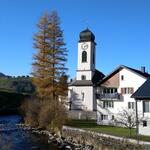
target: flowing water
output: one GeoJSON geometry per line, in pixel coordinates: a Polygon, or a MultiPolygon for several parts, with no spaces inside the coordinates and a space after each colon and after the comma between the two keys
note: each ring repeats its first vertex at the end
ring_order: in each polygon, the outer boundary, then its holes
{"type": "Polygon", "coordinates": [[[57,150],[57,146],[52,143],[48,144],[48,138],[47,136],[43,136],[32,133],[29,131],[24,131],[20,129],[17,128],[16,124],[20,122],[21,118],[20,116],[0,116],[0,150],[57,150]]]}
{"type": "MultiPolygon", "coordinates": [[[[13,115],[14,116],[0,116],[0,150],[58,150],[58,146],[52,143],[48,143],[48,137],[43,135],[44,136],[36,134],[29,131],[25,131],[21,129],[17,128],[16,124],[21,122],[21,117],[16,115],[17,116],[13,115]]],[[[113,148],[108,147],[102,145],[97,149],[102,150],[116,150],[113,148]]],[[[149,150],[150,148],[150,146],[146,146],[145,149],[145,150],[149,150]]]]}

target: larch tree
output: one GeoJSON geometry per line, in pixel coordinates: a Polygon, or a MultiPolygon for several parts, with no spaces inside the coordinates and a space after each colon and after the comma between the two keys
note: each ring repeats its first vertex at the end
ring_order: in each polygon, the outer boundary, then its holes
{"type": "MultiPolygon", "coordinates": [[[[60,27],[60,19],[58,16],[56,11],[52,11],[50,15],[47,13],[41,18],[39,23],[38,26],[38,31],[34,38],[34,47],[38,50],[37,54],[34,55],[34,61],[32,65],[33,67],[33,73],[32,71],[33,77],[33,82],[35,85],[37,89],[37,94],[43,99],[49,97],[51,97],[52,100],[56,100],[58,98],[58,94],[62,94],[60,92],[60,88],[62,81],[63,76],[66,76],[65,73],[67,69],[65,66],[65,64],[67,60],[66,55],[67,57],[67,50],[66,50],[63,36],[63,32],[60,27]]],[[[61,91],[64,92],[62,89],[61,91]]]]}
{"type": "Polygon", "coordinates": [[[32,73],[33,77],[33,82],[36,88],[36,94],[33,98],[32,97],[33,101],[29,101],[29,109],[27,109],[26,117],[27,123],[32,124],[48,129],[55,129],[59,131],[66,119],[66,113],[64,103],[59,101],[59,97],[65,95],[67,90],[67,77],[66,73],[67,69],[65,66],[67,59],[67,50],[65,46],[63,35],[63,31],[60,26],[60,19],[58,16],[56,11],[52,11],[50,14],[46,13],[44,15],[40,20],[37,26],[38,30],[34,37],[34,47],[38,52],[33,56],[33,60],[34,60],[32,65],[33,69],[32,73]],[[38,113],[37,111],[38,108],[38,113]]]}

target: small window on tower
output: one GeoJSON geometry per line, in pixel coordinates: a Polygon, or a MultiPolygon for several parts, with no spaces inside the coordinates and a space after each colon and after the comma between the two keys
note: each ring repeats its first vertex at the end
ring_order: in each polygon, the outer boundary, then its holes
{"type": "Polygon", "coordinates": [[[82,75],[81,78],[81,80],[86,80],[86,76],[84,75],[82,75]]]}
{"type": "Polygon", "coordinates": [[[87,53],[88,52],[84,51],[82,53],[82,62],[87,62],[87,53]]]}

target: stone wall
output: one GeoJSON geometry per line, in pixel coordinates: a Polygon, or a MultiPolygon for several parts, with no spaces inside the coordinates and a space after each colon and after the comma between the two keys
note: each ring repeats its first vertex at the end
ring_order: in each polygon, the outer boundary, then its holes
{"type": "Polygon", "coordinates": [[[66,113],[68,113],[68,117],[72,119],[78,119],[91,120],[96,120],[96,111],[85,111],[75,110],[71,110],[66,113]]]}
{"type": "Polygon", "coordinates": [[[68,140],[72,140],[74,142],[81,144],[92,145],[94,150],[100,150],[102,149],[107,150],[111,149],[112,150],[144,150],[144,146],[142,145],[137,144],[137,143],[134,139],[132,142],[126,139],[121,138],[113,136],[111,136],[103,134],[92,132],[80,129],[64,126],[62,132],[62,136],[66,138],[68,140]]]}

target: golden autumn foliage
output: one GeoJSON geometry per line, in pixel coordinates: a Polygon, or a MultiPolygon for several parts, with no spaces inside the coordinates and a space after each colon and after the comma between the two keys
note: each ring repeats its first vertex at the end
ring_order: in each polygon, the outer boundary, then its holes
{"type": "Polygon", "coordinates": [[[67,52],[63,38],[63,32],[60,28],[60,20],[56,12],[54,11],[49,15],[46,13],[41,19],[38,25],[38,29],[39,29],[38,33],[35,35],[34,40],[34,46],[37,50],[37,52],[34,56],[34,61],[32,65],[33,67],[33,72],[32,72],[34,79],[33,77],[33,82],[36,86],[38,95],[41,97],[46,97],[50,95],[50,93],[53,98],[56,98],[58,95],[58,91],[60,91],[60,82],[63,76],[65,76],[65,72],[67,69],[65,66],[67,52]]]}
{"type": "Polygon", "coordinates": [[[67,80],[66,69],[65,64],[67,60],[67,52],[64,41],[63,36],[63,32],[60,27],[60,19],[58,16],[56,11],[52,11],[50,15],[46,12],[40,20],[37,26],[38,30],[34,37],[34,47],[37,51],[33,57],[33,63],[32,65],[33,69],[32,73],[33,77],[33,82],[36,87],[36,96],[30,100],[27,101],[22,107],[25,113],[25,122],[35,126],[39,126],[43,128],[50,129],[61,128],[66,119],[66,113],[64,105],[59,99],[60,96],[65,96],[67,91],[67,80]]]}

